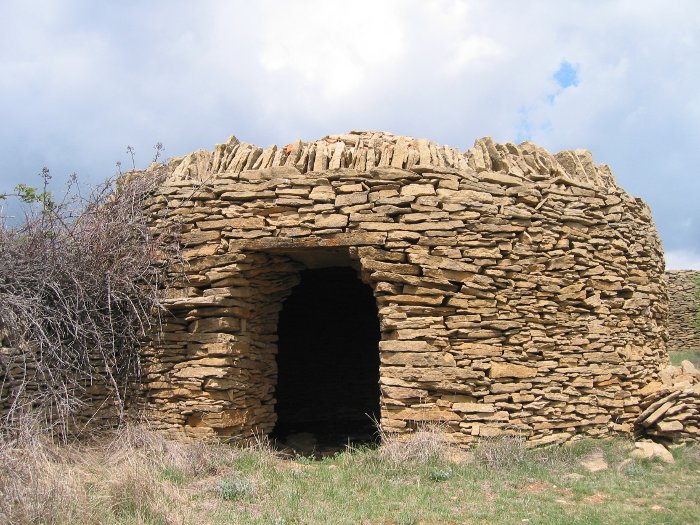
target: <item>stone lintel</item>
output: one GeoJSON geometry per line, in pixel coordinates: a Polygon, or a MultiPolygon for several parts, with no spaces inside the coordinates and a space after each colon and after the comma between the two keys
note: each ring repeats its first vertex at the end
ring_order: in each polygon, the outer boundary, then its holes
{"type": "Polygon", "coordinates": [[[351,232],[325,237],[310,235],[312,236],[291,238],[287,237],[270,237],[254,239],[248,239],[234,240],[230,241],[229,248],[233,248],[243,250],[253,250],[268,251],[324,247],[339,247],[362,246],[378,245],[383,246],[387,238],[387,234],[383,232],[366,232],[351,232]]]}

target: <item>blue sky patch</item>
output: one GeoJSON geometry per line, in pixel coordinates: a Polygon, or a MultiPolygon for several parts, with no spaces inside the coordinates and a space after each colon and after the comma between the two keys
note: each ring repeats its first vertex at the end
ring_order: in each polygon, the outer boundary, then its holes
{"type": "Polygon", "coordinates": [[[572,86],[577,86],[579,82],[578,75],[578,68],[566,61],[562,61],[558,70],[554,73],[553,77],[558,84],[563,89],[572,86]]]}

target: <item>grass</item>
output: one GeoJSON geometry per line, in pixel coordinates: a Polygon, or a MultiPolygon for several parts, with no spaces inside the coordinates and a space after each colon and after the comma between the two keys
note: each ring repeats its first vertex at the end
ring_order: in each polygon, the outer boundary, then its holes
{"type": "Polygon", "coordinates": [[[699,522],[700,446],[691,446],[674,449],[675,465],[628,458],[632,443],[623,439],[581,441],[569,446],[530,450],[517,438],[487,440],[468,453],[451,448],[434,432],[424,431],[406,444],[390,438],[382,448],[355,448],[321,460],[281,457],[264,444],[247,449],[235,449],[221,444],[191,445],[169,442],[143,429],[126,429],[104,443],[55,445],[37,438],[27,442],[0,442],[0,515],[3,523],[188,525],[193,524],[421,524],[520,523],[539,524],[687,524],[699,522]],[[591,474],[579,463],[593,456],[606,460],[609,469],[591,474]]]}
{"type": "Polygon", "coordinates": [[[531,451],[516,442],[504,443],[497,441],[484,444],[492,450],[484,452],[478,448],[470,458],[457,462],[446,456],[437,456],[424,461],[393,464],[381,455],[381,450],[362,449],[343,453],[335,457],[311,463],[258,464],[254,457],[247,460],[240,474],[254,480],[261,490],[255,503],[233,506],[219,514],[220,523],[390,523],[394,524],[481,523],[525,523],[696,523],[700,513],[697,491],[700,465],[695,449],[675,451],[679,462],[669,466],[653,462],[627,460],[631,443],[621,440],[598,442],[583,442],[570,447],[531,451]],[[607,471],[591,474],[578,464],[581,459],[592,453],[599,449],[611,466],[607,471]],[[497,449],[502,455],[492,454],[497,449]]]}
{"type": "Polygon", "coordinates": [[[696,368],[700,369],[700,348],[686,351],[669,352],[671,363],[675,366],[680,366],[682,361],[687,360],[694,364],[696,368]]]}

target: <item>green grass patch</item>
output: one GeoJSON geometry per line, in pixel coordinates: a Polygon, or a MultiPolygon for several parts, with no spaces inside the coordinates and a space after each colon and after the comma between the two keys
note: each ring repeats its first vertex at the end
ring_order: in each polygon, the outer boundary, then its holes
{"type": "Polygon", "coordinates": [[[176,484],[184,484],[188,478],[186,474],[179,468],[171,466],[167,466],[162,469],[161,474],[162,479],[166,481],[176,484]]]}
{"type": "Polygon", "coordinates": [[[679,367],[683,360],[687,360],[694,364],[695,368],[700,368],[700,348],[696,351],[691,351],[669,352],[669,356],[672,364],[679,367]]]}
{"type": "Polygon", "coordinates": [[[68,445],[50,445],[27,456],[23,449],[0,449],[0,471],[12,473],[0,479],[0,512],[8,523],[97,524],[249,524],[253,525],[332,524],[336,525],[461,524],[657,524],[675,525],[699,523],[700,445],[674,449],[675,464],[629,458],[633,443],[626,439],[582,440],[573,444],[530,450],[520,438],[489,439],[467,452],[450,447],[435,432],[419,432],[406,444],[388,436],[384,446],[352,449],[318,460],[302,457],[284,457],[265,446],[242,450],[215,444],[168,444],[145,448],[120,439],[123,449],[115,450],[114,445],[86,450],[68,445]],[[590,464],[602,465],[603,469],[592,473],[590,464]]]}
{"type": "Polygon", "coordinates": [[[280,460],[276,462],[248,457],[236,466],[259,487],[254,499],[244,504],[233,504],[217,513],[217,523],[269,524],[274,523],[394,524],[403,523],[497,523],[565,524],[612,523],[659,523],[674,524],[695,523],[700,512],[696,489],[700,476],[700,453],[676,452],[677,464],[670,465],[627,458],[633,446],[626,440],[580,441],[576,445],[529,451],[515,442],[502,445],[486,442],[487,447],[502,447],[498,450],[508,461],[500,461],[492,453],[484,454],[476,449],[469,459],[458,463],[440,457],[397,465],[381,457],[381,451],[368,449],[346,452],[319,461],[280,460]],[[579,463],[592,454],[602,456],[609,466],[606,471],[590,473],[579,463]]]}

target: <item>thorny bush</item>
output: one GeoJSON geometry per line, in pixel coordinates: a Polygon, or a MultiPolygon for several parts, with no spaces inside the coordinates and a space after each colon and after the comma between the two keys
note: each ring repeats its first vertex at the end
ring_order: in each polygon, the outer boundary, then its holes
{"type": "Polygon", "coordinates": [[[90,395],[102,391],[122,416],[130,388],[137,383],[141,372],[138,348],[144,337],[159,327],[159,291],[163,286],[163,261],[176,255],[176,243],[168,232],[155,233],[148,227],[143,205],[144,200],[163,177],[153,172],[138,176],[132,173],[110,181],[83,197],[75,182],[69,188],[68,196],[60,203],[44,201],[26,211],[22,225],[11,227],[4,220],[0,226],[0,346],[0,394],[0,406],[5,406],[0,425],[9,429],[22,413],[40,411],[52,430],[63,432],[72,426],[76,415],[85,409],[90,395]]]}

